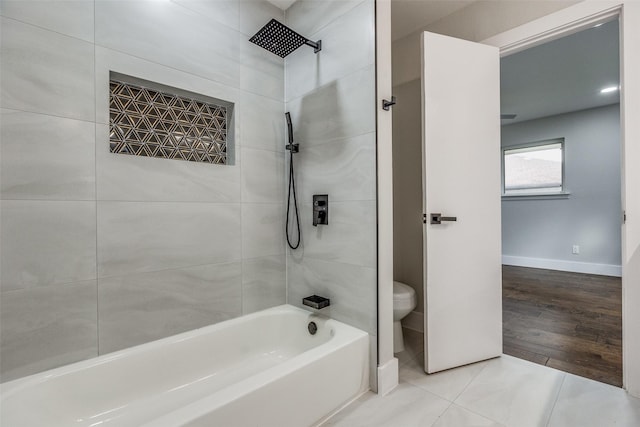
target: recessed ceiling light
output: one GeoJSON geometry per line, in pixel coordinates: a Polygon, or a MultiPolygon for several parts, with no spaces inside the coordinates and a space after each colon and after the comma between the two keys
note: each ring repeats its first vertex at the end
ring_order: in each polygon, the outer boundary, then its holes
{"type": "Polygon", "coordinates": [[[606,87],[602,89],[601,89],[600,93],[602,94],[614,92],[618,90],[619,90],[619,86],[608,86],[610,87],[606,87]]]}

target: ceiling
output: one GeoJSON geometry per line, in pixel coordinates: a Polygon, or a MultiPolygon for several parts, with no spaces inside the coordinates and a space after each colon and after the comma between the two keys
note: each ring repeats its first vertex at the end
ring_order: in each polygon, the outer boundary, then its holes
{"type": "Polygon", "coordinates": [[[394,41],[404,37],[433,23],[456,11],[474,3],[475,0],[468,1],[454,0],[392,0],[391,14],[392,28],[392,40],[394,41]]]}
{"type": "Polygon", "coordinates": [[[284,10],[288,9],[296,0],[266,0],[270,3],[271,3],[281,9],[284,10]]]}
{"type": "Polygon", "coordinates": [[[505,57],[501,59],[501,114],[518,114],[514,120],[503,120],[502,124],[506,124],[612,104],[619,102],[619,91],[606,94],[599,93],[602,88],[619,85],[619,43],[618,22],[617,20],[505,57]]]}

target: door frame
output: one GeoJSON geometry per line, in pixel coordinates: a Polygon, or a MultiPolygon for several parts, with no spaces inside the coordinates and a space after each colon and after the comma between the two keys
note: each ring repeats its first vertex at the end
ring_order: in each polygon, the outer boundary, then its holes
{"type": "Polygon", "coordinates": [[[617,18],[620,23],[620,82],[621,152],[622,208],[627,214],[627,221],[622,224],[622,306],[623,356],[623,386],[631,395],[640,397],[640,342],[632,339],[632,332],[640,332],[640,312],[633,313],[633,307],[640,305],[640,227],[639,219],[634,216],[640,207],[640,196],[636,196],[625,186],[625,182],[640,182],[640,172],[625,167],[626,164],[640,164],[640,125],[632,119],[640,110],[640,82],[624,76],[640,76],[640,4],[633,5],[631,1],[620,0],[616,1],[583,2],[530,22],[479,42],[500,48],[501,58],[521,51],[577,32],[617,18]]]}

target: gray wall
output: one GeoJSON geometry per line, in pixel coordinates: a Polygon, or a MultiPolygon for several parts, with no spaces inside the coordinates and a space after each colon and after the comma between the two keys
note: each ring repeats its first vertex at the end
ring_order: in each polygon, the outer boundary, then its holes
{"type": "Polygon", "coordinates": [[[308,47],[301,48],[286,59],[286,110],[291,112],[296,142],[300,142],[300,153],[295,155],[297,187],[301,209],[302,239],[301,247],[294,251],[289,250],[287,258],[288,286],[288,303],[299,306],[303,297],[316,294],[331,298],[331,307],[322,311],[336,319],[365,330],[372,335],[372,367],[375,371],[377,309],[376,304],[377,285],[376,262],[376,154],[374,0],[357,1],[299,1],[286,11],[287,24],[312,40],[323,39],[322,52],[317,55],[308,47]],[[312,194],[329,194],[329,226],[312,227],[312,194]]]}
{"type": "Polygon", "coordinates": [[[393,181],[394,203],[394,279],[406,283],[416,290],[417,305],[414,311],[422,313],[424,304],[423,295],[423,228],[422,217],[423,209],[422,176],[421,97],[421,80],[415,80],[395,87],[394,92],[398,103],[393,108],[393,181]]]}
{"type": "Polygon", "coordinates": [[[502,146],[508,146],[561,137],[565,137],[565,179],[567,190],[572,193],[568,199],[538,200],[502,200],[502,238],[503,256],[534,258],[620,266],[621,262],[621,211],[620,124],[619,104],[608,106],[519,123],[502,127],[502,146]],[[580,255],[572,255],[572,247],[575,243],[580,246],[580,255]]]}
{"type": "MultiPolygon", "coordinates": [[[[249,43],[247,39],[272,17],[283,19],[283,12],[266,2],[114,1],[35,2],[2,0],[1,139],[1,227],[2,239],[0,371],[4,381],[198,327],[285,302],[285,253],[283,237],[284,163],[284,61],[249,43]],[[111,154],[108,150],[108,74],[111,70],[236,103],[236,165],[228,166],[111,154]]],[[[336,228],[344,219],[357,221],[354,209],[368,210],[357,202],[352,206],[335,205],[336,228]]],[[[332,149],[334,171],[349,158],[332,149]]],[[[362,152],[357,142],[346,144],[354,155],[362,152]]],[[[370,189],[367,201],[375,197],[370,189]]]]}

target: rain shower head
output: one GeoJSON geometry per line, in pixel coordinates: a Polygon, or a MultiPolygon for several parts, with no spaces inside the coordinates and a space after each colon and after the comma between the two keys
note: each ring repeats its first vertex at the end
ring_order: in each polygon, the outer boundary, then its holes
{"type": "Polygon", "coordinates": [[[321,50],[321,41],[314,42],[297,33],[273,18],[253,36],[251,37],[249,41],[283,58],[290,54],[301,46],[306,44],[314,48],[315,54],[321,50]]]}

